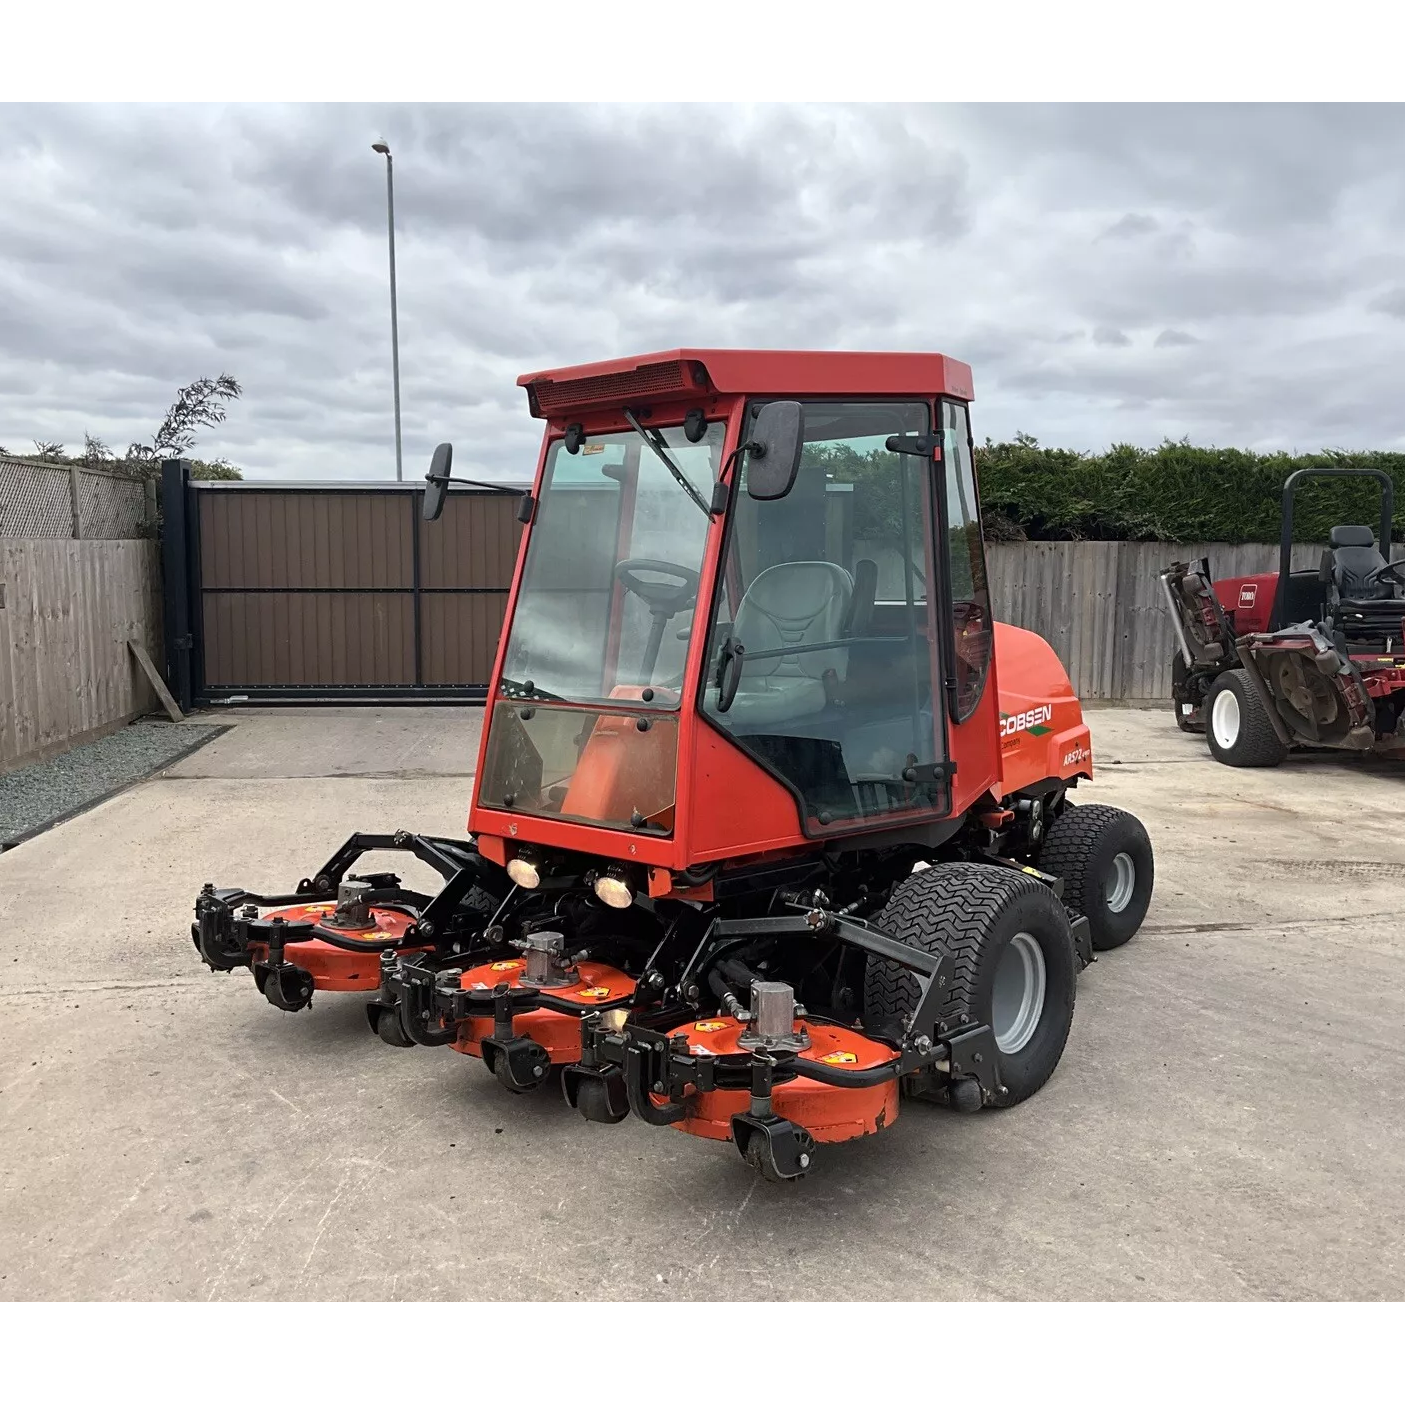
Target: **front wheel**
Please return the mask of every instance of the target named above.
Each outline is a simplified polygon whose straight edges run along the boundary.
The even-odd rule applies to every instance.
[[[1279,738],[1258,689],[1242,668],[1221,673],[1212,686],[1207,699],[1207,739],[1212,755],[1223,764],[1238,767],[1270,767],[1279,765],[1286,757],[1287,749]]]
[[[1051,825],[1037,857],[1040,867],[1064,880],[1063,902],[1071,911],[1088,919],[1090,940],[1095,951],[1108,951],[1124,944],[1139,930],[1148,909],[1154,884],[1154,861],[1150,839],[1142,823],[1133,815],[1109,805],[1068,805]]]
[[[1067,913],[1048,887],[1024,875],[1002,868],[965,862],[941,864],[914,873],[899,884],[875,921],[880,929],[923,951],[950,950],[956,959],[956,972],[939,1012],[939,1035],[973,1022],[990,1025],[999,1053],[1000,1089],[991,1100],[994,1106],[1011,1106],[1031,1096],[1050,1078],[1059,1062],[1071,1027],[1077,976],[1077,961]],[[864,1028],[894,1038],[915,1011],[920,991],[913,973],[872,956],[864,970]]]

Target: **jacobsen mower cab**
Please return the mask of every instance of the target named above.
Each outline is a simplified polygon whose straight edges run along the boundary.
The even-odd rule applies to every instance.
[[[1150,842],[1136,818],[1103,805],[1073,807],[1068,792],[1092,774],[1090,736],[1064,671],[1044,640],[991,619],[969,422],[970,368],[942,355],[680,351],[523,376],[520,382],[546,431],[486,710],[466,840],[396,836],[393,845],[444,861],[452,901],[407,895],[393,873],[374,874],[346,896],[395,928],[371,937],[381,978],[370,1022],[392,1044],[446,1045],[483,1059],[506,1089],[527,1093],[559,1074],[566,1101],[596,1122],[627,1117],[728,1141],[770,1179],[804,1175],[819,1144],[878,1132],[898,1116],[900,1091],[967,1110],[1014,1104],[1038,1090],[1057,1066],[1071,1024],[1077,971],[1140,927],[1154,884]],[[323,916],[269,912],[243,890],[206,890],[195,935],[206,962],[262,969],[265,992],[288,990],[299,944],[326,966],[346,954],[346,928],[321,952],[345,865],[336,860],[294,896],[325,896]],[[448,446],[440,446],[426,489],[425,516],[436,517],[451,478]]]
[[[1304,469],[1291,474],[1284,484],[1279,571],[1214,581],[1208,560],[1174,563],[1159,575],[1179,644],[1173,663],[1173,704],[1180,729],[1206,733],[1211,753],[1225,765],[1277,766],[1293,747],[1405,753],[1405,560],[1390,561],[1394,499],[1392,478],[1378,469]],[[1333,527],[1317,568],[1292,571],[1294,496],[1306,480],[1315,477],[1368,477],[1380,488],[1380,526],[1346,525]]]

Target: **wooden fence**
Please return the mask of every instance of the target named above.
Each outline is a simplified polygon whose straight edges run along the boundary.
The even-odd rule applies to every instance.
[[[0,538],[0,772],[37,760],[116,727],[156,707],[155,695],[131,657],[126,641],[142,643],[160,668],[162,644],[159,545],[153,540],[83,540]]]
[[[1213,576],[1222,578],[1278,569],[1278,546],[1265,544],[1181,543],[1081,542],[1033,542],[987,545],[987,555],[994,611],[999,620],[1040,633],[1053,645],[1081,699],[1131,701],[1170,699],[1170,661],[1177,644],[1157,574],[1173,561],[1208,556]],[[1300,543],[1294,547],[1293,569],[1316,568],[1324,548]]]
[[[161,668],[161,600],[159,547],[154,540],[79,540],[0,538],[0,771],[47,756],[156,708],[156,699],[128,653],[127,639],[142,643]],[[992,544],[987,551],[996,617],[1041,634],[1051,642],[1084,700],[1137,701],[1168,699],[1174,638],[1156,574],[1170,561],[1208,555],[1216,577],[1277,569],[1275,545],[1179,544],[1094,542]],[[465,638],[461,643],[490,657],[497,640],[495,624],[467,625],[485,631],[484,638]],[[1314,567],[1322,548],[1305,543],[1295,548],[1294,569]]]

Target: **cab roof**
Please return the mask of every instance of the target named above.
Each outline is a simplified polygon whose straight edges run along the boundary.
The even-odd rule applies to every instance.
[[[858,396],[948,396],[967,401],[973,399],[971,366],[938,353],[678,349],[524,374],[516,382],[527,390],[533,416],[547,418],[570,411],[714,394],[738,394],[807,397]]]

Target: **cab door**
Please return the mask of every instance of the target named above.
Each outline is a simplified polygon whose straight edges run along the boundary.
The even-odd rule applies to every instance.
[[[931,440],[935,407],[930,401],[804,402],[804,448],[796,484],[782,500],[757,501],[746,495],[746,463],[732,499],[721,581],[729,582],[715,600],[700,705],[703,717],[792,790],[806,835],[825,838],[843,830],[883,828],[945,816],[951,808],[941,644],[940,581],[933,550],[937,520],[934,461],[887,448],[890,438]]]

